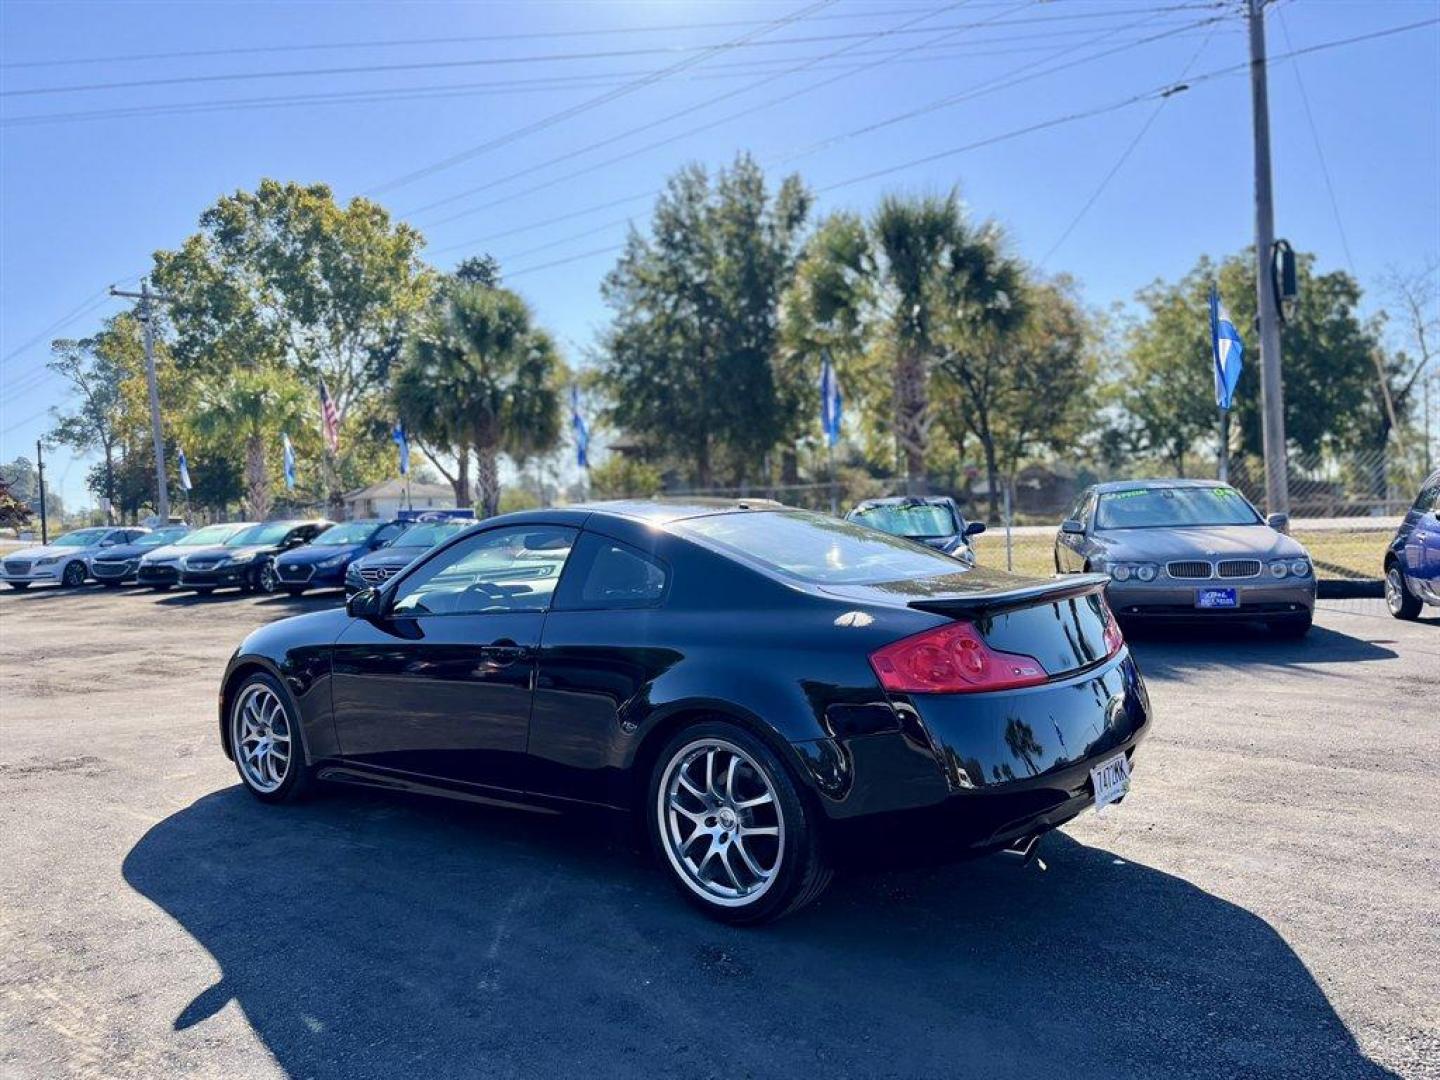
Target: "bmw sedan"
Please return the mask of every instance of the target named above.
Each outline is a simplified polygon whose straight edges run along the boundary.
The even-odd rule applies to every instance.
[[[740,924],[771,919],[813,901],[849,852],[918,839],[929,855],[970,856],[1007,849],[1029,856],[1039,837],[1089,808],[1119,802],[1129,791],[1133,752],[1151,723],[1148,697],[1095,574],[1041,581],[962,567],[938,552],[862,526],[810,512],[731,505],[634,502],[524,512],[490,519],[437,547],[383,585],[357,593],[345,606],[270,623],[244,639],[222,675],[219,698],[220,738],[246,789],[265,803],[287,803],[320,779],[544,810],[622,809],[642,816],[661,867],[685,898],[713,917]]]
[[[1221,482],[1201,480],[1116,481],[1092,486],[1083,493],[1057,535],[1054,552],[1057,572],[1102,572],[1109,575],[1108,600],[1124,619],[1205,620],[1260,620],[1281,636],[1302,637],[1311,627],[1317,587],[1312,565],[1305,547],[1284,533],[1284,514],[1264,519],[1240,492]]]
[[[174,525],[142,533],[128,543],[115,546],[101,551],[90,559],[90,575],[103,586],[114,588],[136,580],[140,559],[149,553],[177,542],[192,530],[188,525]]]
[[[36,583],[57,584],[73,588],[84,584],[90,574],[89,562],[95,556],[116,547],[129,543],[150,530],[137,527],[94,527],[75,530],[61,536],[45,545],[23,549],[7,555],[0,563],[0,581],[5,581],[11,589],[22,590]]]
[[[139,584],[160,591],[168,590],[179,582],[179,562],[184,556],[197,549],[221,544],[234,535],[256,524],[251,522],[217,524],[202,527],[189,532],[173,543],[155,549],[140,557],[135,577]]]
[[[386,546],[408,527],[408,522],[369,519],[352,521],[334,525],[322,532],[303,548],[276,556],[273,564],[278,587],[292,596],[298,596],[311,589],[343,589],[348,565],[358,557]]]
[[[911,539],[940,551],[970,566],[975,565],[975,557],[970,538],[986,530],[984,522],[967,522],[954,500],[948,497],[892,497],[864,501],[847,514],[847,519],[895,535]]]
[[[1440,606],[1440,469],[1428,477],[1393,538],[1384,557],[1385,593],[1389,612],[1398,619],[1416,619],[1425,604]]]
[[[190,589],[201,595],[207,595],[220,588],[236,588],[246,593],[273,593],[279,585],[273,567],[273,560],[279,554],[301,547],[334,523],[324,520],[290,520],[253,525],[234,534],[220,544],[191,551],[180,558],[178,583],[181,588]]]

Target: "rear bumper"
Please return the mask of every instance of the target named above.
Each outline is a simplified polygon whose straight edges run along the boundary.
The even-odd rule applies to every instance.
[[[1140,618],[1216,620],[1237,620],[1291,616],[1303,617],[1314,612],[1317,586],[1312,574],[1308,578],[1287,580],[1213,579],[1182,583],[1169,580],[1150,583],[1112,581],[1106,588],[1107,599],[1115,613],[1125,619]],[[1200,608],[1196,607],[1197,591],[1203,588],[1234,588],[1239,606],[1232,608]]]
[[[810,768],[840,850],[860,858],[882,850],[887,857],[959,857],[982,854],[1064,823],[1093,803],[1090,768],[1118,754],[1131,755],[1150,728],[1150,704],[1137,670],[1127,651],[1100,668],[1066,680],[1030,688],[986,694],[916,695],[894,701],[905,729],[900,732],[812,742],[798,747]]]

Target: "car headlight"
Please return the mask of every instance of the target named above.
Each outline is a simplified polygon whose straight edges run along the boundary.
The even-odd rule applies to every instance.
[[[1289,572],[1289,564],[1284,561],[1278,561],[1270,563],[1270,571],[1273,577],[1277,579],[1283,579]]]
[[[340,554],[323,561],[318,564],[321,568],[332,568],[337,567],[345,563],[348,557],[346,554]]]
[[[246,564],[254,560],[256,553],[252,552],[244,552],[235,554],[225,557],[219,565],[226,566],[241,565]]]
[[[1135,576],[1140,580],[1144,582],[1149,582],[1154,580],[1158,573],[1158,568],[1153,564],[1145,563],[1138,566],[1135,570]]]
[[[1296,559],[1289,562],[1289,570],[1292,575],[1298,577],[1304,577],[1309,575],[1310,571],[1310,565],[1307,560],[1301,559]]]
[[[61,556],[46,556],[37,560],[35,565],[39,566],[52,565],[60,561]]]
[[[1147,583],[1155,580],[1158,575],[1158,567],[1152,563],[1115,563],[1108,568],[1108,572],[1115,581],[1126,581],[1133,578]]]
[[[1118,564],[1110,568],[1110,574],[1115,580],[1124,581],[1128,580],[1131,576],[1131,567],[1127,564]]]

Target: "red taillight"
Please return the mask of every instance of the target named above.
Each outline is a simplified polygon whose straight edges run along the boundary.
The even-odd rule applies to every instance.
[[[1117,654],[1124,645],[1124,638],[1117,618],[1106,600],[1102,596],[1101,603],[1105,618],[1104,641],[1107,651],[1107,657],[1112,657]]]
[[[1023,687],[1046,682],[1048,675],[1040,662],[1032,657],[997,651],[989,647],[971,623],[955,622],[894,642],[871,655],[870,663],[886,690],[913,693],[965,693]]]

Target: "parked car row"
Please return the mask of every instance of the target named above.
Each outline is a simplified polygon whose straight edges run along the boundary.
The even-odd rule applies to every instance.
[[[337,523],[322,519],[227,523],[198,527],[170,525],[155,529],[135,527],[99,527],[73,531],[46,545],[17,552],[0,561],[0,579],[19,591],[41,582],[77,587],[92,579],[109,588],[133,583],[159,591],[178,588],[205,595],[231,587],[243,593],[287,593],[298,596],[309,590],[344,588],[349,568],[383,552],[382,569],[389,574],[448,535],[474,522],[472,510],[405,512],[395,519],[374,519]],[[392,546],[403,537],[405,547]]]

